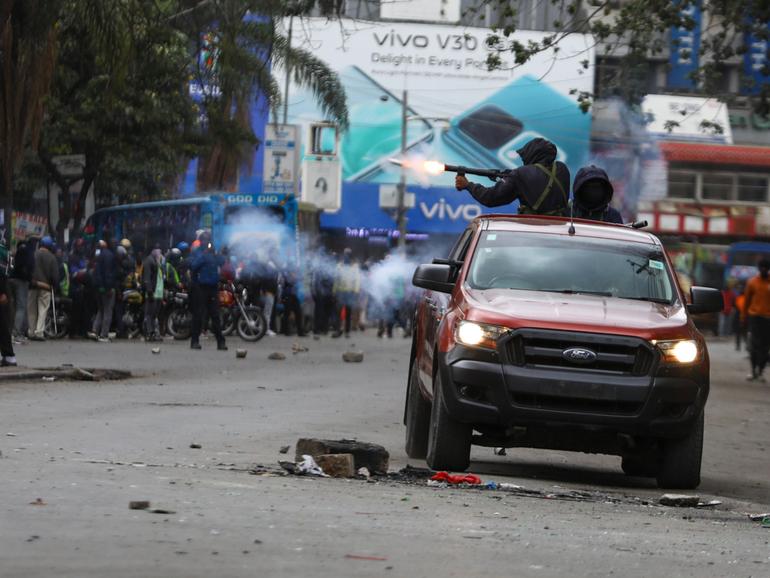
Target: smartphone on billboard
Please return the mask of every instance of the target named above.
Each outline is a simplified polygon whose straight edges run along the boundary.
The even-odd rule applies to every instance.
[[[382,170],[383,163],[387,163],[387,158],[401,154],[403,101],[356,66],[350,66],[340,71],[340,77],[346,91],[350,117],[350,129],[343,135],[341,150],[344,179],[354,181],[367,181]],[[407,151],[433,138],[433,127],[426,119],[416,118],[407,123]],[[420,116],[413,108],[407,108],[407,115],[415,117]]]
[[[513,167],[521,164],[516,151],[534,138],[546,138],[557,145],[558,153],[557,160],[567,163],[574,149],[586,146],[578,136],[582,131],[587,135],[590,128],[590,116],[582,114],[576,103],[547,85],[530,76],[523,76],[492,94],[472,108],[452,119],[443,138],[471,162],[489,167]]]

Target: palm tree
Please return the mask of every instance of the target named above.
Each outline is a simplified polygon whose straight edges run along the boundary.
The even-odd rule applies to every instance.
[[[201,86],[215,88],[204,93],[202,107],[209,146],[199,173],[199,186],[203,189],[231,189],[236,185],[238,170],[249,158],[258,142],[250,126],[249,109],[255,99],[265,99],[275,114],[282,100],[280,86],[273,72],[276,66],[290,71],[294,83],[311,90],[325,115],[343,128],[347,127],[348,113],[344,89],[336,73],[310,52],[293,46],[280,30],[281,18],[306,11],[314,3],[306,1],[292,4],[278,0],[211,0],[207,2],[192,2],[193,6],[181,16],[191,36],[197,34],[197,67],[195,73]]]
[[[22,158],[27,143],[37,141],[44,114],[44,100],[48,93],[55,66],[57,50],[57,26],[62,4],[61,0],[0,0],[0,196],[6,229],[10,227],[13,207],[13,180]]]

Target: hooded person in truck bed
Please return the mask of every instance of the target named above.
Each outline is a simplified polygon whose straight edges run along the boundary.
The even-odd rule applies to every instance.
[[[488,207],[495,207],[509,204],[516,200],[520,200],[519,213],[563,216],[568,214],[568,202],[570,179],[569,170],[565,164],[556,160],[557,150],[554,144],[544,138],[535,138],[517,151],[524,166],[512,170],[492,187],[486,187],[480,184],[469,182],[464,175],[457,175],[455,183],[457,190],[468,190],[479,203]]]
[[[606,172],[593,164],[582,168],[577,173],[573,187],[573,217],[578,218],[618,224],[623,224],[621,213],[609,205],[615,192]]]

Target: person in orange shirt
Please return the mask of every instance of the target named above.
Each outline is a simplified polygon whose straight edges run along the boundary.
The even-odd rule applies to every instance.
[[[758,380],[764,382],[765,380],[763,373],[768,360],[768,353],[770,349],[770,259],[761,259],[758,264],[759,274],[747,282],[745,293],[744,309],[751,335],[750,354],[752,372],[748,379],[752,381]]]

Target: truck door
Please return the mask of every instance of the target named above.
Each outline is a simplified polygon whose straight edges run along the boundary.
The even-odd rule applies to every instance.
[[[418,322],[422,330],[421,336],[423,353],[420,357],[420,379],[425,390],[432,392],[434,357],[437,341],[438,328],[446,311],[451,295],[432,291],[426,291],[423,296],[423,301],[420,305],[420,318]],[[470,227],[464,231],[451,251],[448,258],[450,262],[461,262],[467,251],[474,233],[474,229]],[[455,277],[459,272],[459,270],[455,272]]]

